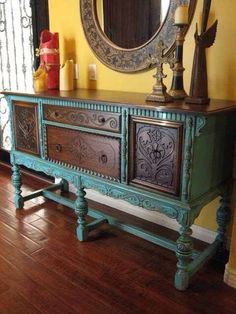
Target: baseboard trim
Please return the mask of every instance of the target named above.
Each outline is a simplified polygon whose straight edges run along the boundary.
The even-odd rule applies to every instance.
[[[138,217],[152,222],[163,226],[173,230],[178,231],[179,227],[178,223],[173,219],[169,218],[161,213],[154,211],[149,211],[139,207],[132,205],[125,201],[111,198],[112,197],[105,196],[98,192],[90,189],[86,190],[86,197],[97,202],[117,209],[130,214]],[[210,230],[196,225],[192,226],[193,233],[193,237],[207,243],[211,243],[215,240],[216,232]]]
[[[234,288],[236,288],[236,270],[234,270],[230,269],[228,264],[226,264],[224,276],[224,282],[228,285]]]

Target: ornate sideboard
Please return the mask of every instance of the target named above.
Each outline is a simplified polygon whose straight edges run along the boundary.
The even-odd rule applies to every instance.
[[[189,279],[209,257],[213,255],[225,240],[225,230],[229,217],[229,199],[235,130],[236,104],[228,101],[212,101],[209,106],[188,105],[178,102],[163,105],[150,102],[145,103],[145,94],[102,91],[81,90],[69,92],[50,91],[40,94],[29,92],[4,92],[10,107],[13,140],[11,153],[12,171],[12,182],[15,188],[14,200],[16,208],[23,208],[25,201],[41,195],[72,208],[78,217],[77,236],[80,241],[85,241],[89,235],[89,231],[105,223],[109,223],[175,252],[178,260],[175,278],[175,287],[180,290],[184,290],[188,287]],[[112,217],[88,208],[84,189],[94,189],[113,198],[125,200],[132,204],[143,207],[148,210],[158,211],[179,222],[180,234],[176,242],[160,237],[136,227],[119,222]],[[194,250],[191,227],[203,206],[219,195],[222,196],[217,214],[218,234],[214,242],[202,252]],[[61,178],[61,182],[22,197],[21,185],[20,164],[51,176]],[[77,197],[74,202],[53,192],[57,189],[68,190],[68,183],[75,185]],[[91,224],[86,222],[86,214],[96,218]]]

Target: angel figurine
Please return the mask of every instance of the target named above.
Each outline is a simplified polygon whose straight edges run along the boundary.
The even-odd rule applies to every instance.
[[[202,33],[198,34],[198,25],[196,25],[196,31],[194,36],[195,40],[195,48],[192,72],[191,82],[189,96],[184,100],[188,103],[203,104],[208,104],[210,100],[208,97],[207,67],[206,62],[206,56],[205,49],[211,47],[215,40],[217,28],[217,19],[207,30],[207,25],[210,9],[211,4],[211,0],[204,0],[203,7],[203,11],[201,25],[201,32]]]

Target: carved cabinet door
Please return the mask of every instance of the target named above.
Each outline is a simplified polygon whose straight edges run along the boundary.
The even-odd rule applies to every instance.
[[[179,192],[181,165],[182,139],[183,127],[181,123],[157,120],[149,118],[135,117],[131,117],[130,124],[131,128],[130,133],[129,160],[129,183],[135,185],[141,185],[144,187],[169,193],[177,196]]]
[[[38,123],[37,104],[24,102],[20,102],[16,101],[18,102],[13,102],[13,121],[14,131],[16,150],[22,151],[30,154],[39,155],[39,144]]]

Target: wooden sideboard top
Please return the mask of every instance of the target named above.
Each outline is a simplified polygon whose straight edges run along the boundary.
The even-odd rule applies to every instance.
[[[236,101],[220,100],[211,100],[209,105],[200,105],[186,104],[182,101],[176,101],[172,103],[167,103],[149,102],[145,101],[147,94],[141,93],[136,93],[117,91],[96,90],[80,89],[71,91],[67,91],[49,90],[45,92],[39,93],[35,93],[33,90],[29,91],[4,91],[0,93],[7,95],[26,96],[54,99],[60,99],[76,101],[90,101],[96,103],[107,103],[116,105],[116,104],[128,106],[137,107],[141,109],[150,109],[160,111],[183,112],[197,114],[202,114],[206,115],[224,112],[232,111],[236,111]]]

